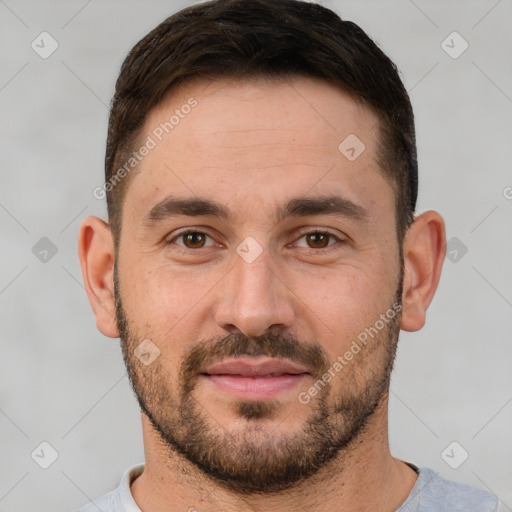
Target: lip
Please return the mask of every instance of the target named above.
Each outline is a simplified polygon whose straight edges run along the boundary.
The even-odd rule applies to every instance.
[[[207,382],[218,390],[228,394],[232,397],[243,400],[261,400],[272,399],[285,392],[293,390],[306,378],[311,377],[306,369],[287,360],[283,359],[263,357],[259,358],[244,358],[240,357],[222,361],[207,368],[201,375]]]
[[[239,357],[237,358],[230,358],[207,368],[203,373],[210,375],[228,375],[244,377],[268,377],[272,375],[276,376],[283,374],[295,375],[309,373],[306,369],[285,359],[262,357],[259,358]]]

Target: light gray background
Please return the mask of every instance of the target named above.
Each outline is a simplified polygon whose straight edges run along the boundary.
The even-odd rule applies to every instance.
[[[102,182],[108,106],[121,62],[132,46],[164,18],[191,2],[167,1],[0,0],[1,46],[0,102],[1,158],[0,219],[3,246],[0,252],[0,436],[0,511],[67,512],[116,486],[123,470],[144,460],[138,408],[129,388],[117,341],[99,334],[82,283],[76,247],[80,220],[88,214],[105,215],[104,203],[94,198],[91,191]],[[511,154],[512,74],[512,2],[508,0],[448,1],[444,0],[346,1],[324,0],[324,4],[335,8],[343,17],[360,24],[398,65],[415,109],[420,167],[419,212],[435,208],[446,218],[448,240],[456,236],[467,248],[467,253],[455,263],[446,259],[439,290],[430,308],[426,327],[416,334],[402,333],[390,400],[390,439],[393,454],[404,459],[437,470],[445,477],[493,491],[501,496],[508,510],[512,510],[512,351],[511,326],[512,298],[511,232],[512,192]],[[42,59],[30,46],[41,31],[48,31],[60,46],[48,59]],[[440,43],[453,31],[458,31],[470,46],[457,60],[450,57]],[[45,471],[30,456],[43,440],[53,445],[59,458]],[[458,469],[452,469],[440,455],[452,441],[457,441],[470,455]],[[43,264],[31,250],[42,237],[48,237],[58,248],[56,255]]]

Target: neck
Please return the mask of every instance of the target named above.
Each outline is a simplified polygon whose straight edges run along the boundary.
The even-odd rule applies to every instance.
[[[345,512],[396,511],[407,498],[417,478],[415,471],[401,461],[392,457],[389,450],[387,420],[387,396],[383,396],[363,433],[318,473],[288,490],[268,495],[241,495],[231,492],[208,478],[189,462],[179,455],[165,448],[159,436],[145,415],[142,415],[146,462],[143,474],[133,482],[131,489],[134,498],[140,508],[152,512],[170,512],[186,510],[206,512],[259,511],[291,512],[300,509],[316,512],[328,510],[341,510]]]

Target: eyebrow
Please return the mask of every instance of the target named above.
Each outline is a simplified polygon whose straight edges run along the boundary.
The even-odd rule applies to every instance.
[[[276,211],[276,221],[280,222],[288,218],[295,218],[319,215],[332,215],[359,221],[366,221],[369,217],[369,212],[362,206],[338,195],[292,198],[283,206],[278,207]],[[167,219],[178,216],[188,216],[192,217],[207,216],[212,216],[229,222],[233,216],[225,205],[209,199],[198,197],[189,197],[181,198],[169,196],[152,207],[142,220],[143,225],[151,227]]]

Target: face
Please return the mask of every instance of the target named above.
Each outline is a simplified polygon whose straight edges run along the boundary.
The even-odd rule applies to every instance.
[[[363,435],[373,413],[386,397],[399,331],[402,272],[395,226],[394,190],[376,165],[377,116],[336,88],[317,80],[297,78],[292,82],[274,81],[191,83],[175,92],[149,114],[140,141],[151,146],[128,187],[124,201],[121,236],[114,275],[118,324],[124,357],[139,403],[168,450],[182,455],[220,484],[242,493],[282,490],[318,471]],[[348,149],[342,143],[352,133]]]

